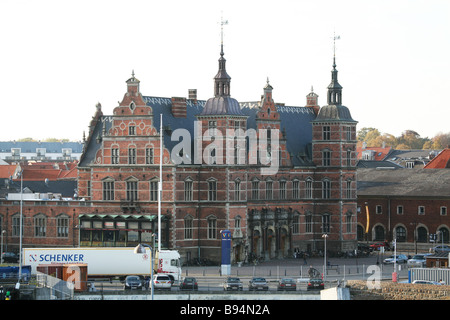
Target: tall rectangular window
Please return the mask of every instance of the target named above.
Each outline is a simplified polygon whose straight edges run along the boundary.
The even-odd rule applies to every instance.
[[[91,180],[87,181],[87,196],[90,197],[91,195],[91,181],[89,181]]]
[[[331,133],[330,126],[323,126],[322,128],[323,140],[331,140]]]
[[[146,148],[146,164],[154,164],[154,152],[153,148]]]
[[[351,150],[347,150],[346,155],[346,164],[347,166],[351,166],[352,165],[351,161],[352,163],[352,152]]]
[[[259,181],[252,181],[252,199],[254,200],[258,200],[259,198]]]
[[[322,233],[329,233],[330,231],[330,215],[328,214],[326,214],[322,216]]]
[[[286,199],[286,181],[279,181],[280,190],[279,191],[279,198],[283,200]]]
[[[329,180],[323,180],[322,183],[322,197],[323,199],[327,199],[331,198],[331,181]]]
[[[241,200],[240,197],[240,183],[242,183],[238,180],[236,180],[234,184],[235,188],[234,189],[234,195],[235,201],[239,201]]]
[[[292,183],[292,198],[295,199],[299,199],[300,197],[300,185],[299,180],[294,180]]]
[[[347,180],[346,183],[346,197],[347,199],[351,199],[352,197],[352,182],[351,180]]]
[[[192,239],[193,237],[193,219],[190,217],[186,218],[185,217],[184,224],[184,238],[187,239]]]
[[[57,218],[57,237],[62,238],[67,238],[69,233],[68,231],[69,227],[69,218],[66,216],[62,216]]]
[[[331,164],[331,151],[327,150],[326,150],[322,152],[323,156],[322,161],[322,165],[325,166],[330,166]]]
[[[273,181],[266,181],[266,200],[272,200],[273,198]]]
[[[313,221],[312,216],[313,215],[309,214],[305,216],[305,232],[308,233],[312,233],[313,227]]]
[[[138,200],[138,196],[137,198],[138,192],[138,182],[136,181],[127,181],[126,184],[126,193],[127,201],[134,201]]]
[[[184,200],[187,201],[192,201],[193,199],[193,181],[191,180],[188,180],[184,181]]]
[[[114,200],[114,181],[109,180],[107,181],[103,181],[103,200]]]
[[[154,180],[155,181],[150,181],[150,201],[158,201],[158,188],[159,182]]]
[[[313,197],[313,181],[311,179],[307,179],[305,183],[305,198],[310,199],[314,198]]]
[[[300,217],[301,216],[298,215],[294,216],[293,221],[293,228],[292,230],[293,234],[299,234],[300,232]]]
[[[348,214],[346,217],[346,232],[348,233],[352,232],[352,215]]]
[[[217,237],[217,223],[216,219],[212,218],[211,218],[209,219],[208,220],[208,231],[207,229],[208,235],[208,239],[216,239]]]
[[[111,151],[111,163],[114,164],[119,164],[119,149],[117,148],[112,148]]]
[[[352,127],[348,126],[346,128],[346,139],[350,141],[351,139],[352,141]]]
[[[34,217],[34,230],[35,228],[34,236],[37,237],[45,237],[46,235],[46,220],[47,220],[45,216],[41,214],[38,215]]]
[[[12,221],[12,236],[20,236],[20,227],[19,229],[20,223],[20,217],[18,213],[17,215],[13,216]],[[22,234],[23,236],[24,225],[23,223],[22,226]]]
[[[213,180],[209,180],[208,183],[208,199],[209,201],[213,201],[217,200],[217,181]]]
[[[136,148],[129,148],[128,151],[128,164],[136,164]]]

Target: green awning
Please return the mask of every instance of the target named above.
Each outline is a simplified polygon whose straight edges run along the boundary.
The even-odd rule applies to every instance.
[[[119,218],[128,219],[146,219],[152,221],[156,219],[157,215],[132,215],[128,214],[124,215],[118,214],[82,214],[78,216],[80,219],[83,218],[91,219],[95,218],[104,219],[110,218],[115,219],[121,219]]]

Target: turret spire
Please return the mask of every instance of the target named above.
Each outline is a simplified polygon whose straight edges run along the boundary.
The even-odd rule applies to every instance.
[[[214,78],[215,82],[214,93],[215,97],[224,96],[230,96],[230,85],[231,77],[227,74],[226,69],[226,59],[224,58],[223,45],[223,26],[229,23],[225,20],[221,19],[221,49],[219,61],[219,70]]]
[[[338,82],[338,72],[336,68],[336,48],[335,41],[341,38],[338,36],[334,35],[333,40],[333,62],[332,77],[330,85],[328,87],[328,95],[327,99],[328,105],[341,105],[342,103],[342,87]]]

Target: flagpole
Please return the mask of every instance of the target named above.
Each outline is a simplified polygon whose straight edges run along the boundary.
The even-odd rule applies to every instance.
[[[158,186],[158,253],[161,249],[161,238],[162,240],[161,231],[161,208],[162,186],[162,172],[163,150],[163,129],[162,116],[162,112],[160,115],[160,161],[159,174],[160,174]]]
[[[20,173],[21,181],[21,187],[20,208],[20,213],[19,234],[19,276],[18,281],[16,285],[16,289],[20,289],[20,282],[22,275],[22,240],[23,234],[22,230],[23,220],[23,172],[21,169]]]

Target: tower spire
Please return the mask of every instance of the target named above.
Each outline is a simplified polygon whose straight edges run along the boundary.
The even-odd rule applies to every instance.
[[[330,85],[328,87],[328,95],[327,99],[328,105],[341,105],[342,103],[342,87],[338,82],[338,72],[336,68],[336,46],[335,42],[340,39],[340,36],[336,36],[334,33],[333,40],[333,62],[332,77]]]
[[[221,17],[221,49],[219,61],[219,68],[218,72],[214,78],[215,85],[214,90],[215,97],[224,96],[230,96],[230,83],[231,77],[227,74],[226,69],[226,59],[224,58],[223,45],[223,26],[229,23],[227,20],[223,20],[223,17]]]

